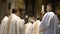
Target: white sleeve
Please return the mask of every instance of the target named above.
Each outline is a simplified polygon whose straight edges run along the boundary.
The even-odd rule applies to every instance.
[[[7,19],[3,19],[0,26],[0,34],[4,33],[2,32],[4,31],[5,32],[6,20]]]
[[[44,15],[44,16],[39,27],[41,32],[41,30],[45,30],[48,26],[49,27],[50,22],[50,18],[51,18],[49,14],[48,14]]]
[[[24,21],[20,20],[18,20],[17,25],[17,31],[18,33],[16,34],[24,34]]]

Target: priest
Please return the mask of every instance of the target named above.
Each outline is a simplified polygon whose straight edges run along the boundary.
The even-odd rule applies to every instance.
[[[10,34],[24,34],[24,30],[25,32],[24,27],[24,23],[25,21],[20,18],[20,14],[22,9],[12,9],[12,14],[10,16],[11,20],[10,29]]]
[[[28,22],[29,23],[25,24],[25,34],[33,34],[33,24],[35,20],[31,19],[31,17],[29,17]]]
[[[5,34],[6,32],[7,23],[8,19],[8,16],[5,16],[2,21],[0,27],[0,34]]]
[[[47,12],[43,17],[41,23],[40,27],[39,25],[40,29],[40,32],[42,32],[42,34],[59,34],[59,30],[58,25],[59,21],[58,20],[57,15],[54,14],[52,6],[53,6],[50,2],[47,6],[47,10],[46,8]]]
[[[30,22],[26,24],[25,27],[25,34],[32,34],[33,31],[31,30],[33,30],[32,23]]]
[[[41,23],[39,19],[37,20],[33,23],[33,34],[40,34],[39,30],[40,28],[39,27],[40,23]]]
[[[5,20],[4,21],[6,21],[6,24],[3,25],[4,26],[4,28],[6,28],[6,29],[2,29],[3,27],[1,29],[2,30],[1,32],[1,34],[24,34],[24,23],[25,21],[20,18],[20,12],[22,12],[20,11],[21,9],[16,9],[14,8],[14,9],[12,9],[12,12],[11,15],[8,17],[7,21]],[[5,27],[5,25],[7,26]],[[5,23],[5,22],[4,22]],[[4,30],[4,31],[3,31]]]
[[[4,18],[2,19],[0,27],[0,34],[6,34],[7,24],[8,18],[9,20],[10,12],[10,8],[11,6],[9,4],[7,12],[8,11],[7,13],[6,11],[6,14]]]

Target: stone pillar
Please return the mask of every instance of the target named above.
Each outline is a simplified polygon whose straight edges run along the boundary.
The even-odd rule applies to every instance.
[[[42,0],[36,0],[35,2],[34,9],[36,17],[37,18],[41,18],[41,12]]]
[[[5,11],[6,13],[6,1],[0,0],[0,24],[3,18],[6,14]]]
[[[6,15],[8,11],[9,14],[8,7],[8,6],[10,2],[10,0],[0,0],[0,24],[2,20]]]

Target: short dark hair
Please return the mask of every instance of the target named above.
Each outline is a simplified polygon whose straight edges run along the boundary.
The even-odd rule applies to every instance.
[[[12,9],[12,13],[16,13],[17,9]]]
[[[47,6],[51,6],[53,12],[55,13],[55,5],[52,3],[48,3]]]
[[[52,10],[53,8],[53,4],[52,3],[48,3],[47,6],[51,6]]]
[[[21,12],[25,9],[20,8],[19,7],[19,11]]]
[[[17,9],[13,9],[12,8],[12,13],[16,13],[17,10],[19,10],[21,14],[21,12],[24,10],[20,8]]]
[[[22,13],[24,10],[25,9],[19,8],[17,9],[20,11],[21,15]]]

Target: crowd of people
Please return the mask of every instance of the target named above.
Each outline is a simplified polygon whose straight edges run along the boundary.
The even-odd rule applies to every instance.
[[[24,10],[17,8],[18,9],[14,9],[16,8],[12,9],[12,13],[11,13],[3,18],[2,22],[1,23],[0,30],[0,34],[60,34],[59,31],[59,21],[57,16],[53,11],[52,5],[50,4],[48,4],[46,10],[47,11],[42,18],[42,20],[38,19],[40,18],[36,19],[34,18],[36,17],[32,17],[27,15],[26,14],[25,19],[21,16],[21,12]]]

